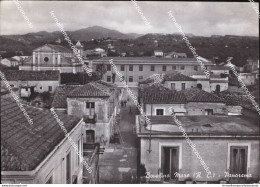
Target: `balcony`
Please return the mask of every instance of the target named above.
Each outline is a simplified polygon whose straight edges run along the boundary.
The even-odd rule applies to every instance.
[[[92,115],[84,115],[84,117],[83,118],[85,123],[89,123],[94,124],[96,123],[96,114]]]

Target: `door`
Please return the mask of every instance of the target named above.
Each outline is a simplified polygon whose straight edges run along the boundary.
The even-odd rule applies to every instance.
[[[86,133],[86,143],[94,143],[95,141],[95,131],[93,130],[87,130]]]
[[[231,146],[230,149],[230,174],[237,175],[242,174],[246,175],[247,173],[247,167],[248,151],[248,147],[246,146]],[[233,184],[240,183],[245,183],[247,178],[245,177],[231,177],[230,179],[230,183],[235,183]]]
[[[179,148],[177,147],[163,147],[162,150],[162,167],[161,165],[162,171],[164,176],[167,176],[162,179],[165,181],[167,181],[173,183],[177,183],[178,181],[178,175],[175,174],[176,172],[179,173]]]

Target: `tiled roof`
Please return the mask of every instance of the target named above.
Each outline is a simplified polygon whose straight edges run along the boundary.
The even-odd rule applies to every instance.
[[[65,137],[64,133],[51,112],[49,110],[39,109],[24,105],[24,107],[30,117],[33,121],[33,125],[30,125],[26,119],[23,113],[18,106],[16,102],[10,99],[1,99],[1,171],[30,171],[35,169],[50,153]],[[62,114],[57,115],[64,124],[64,126],[67,130],[69,132],[77,125],[80,119],[75,117]]]
[[[187,89],[180,91],[179,92],[179,93],[185,95],[186,98],[188,102],[209,102],[224,103],[225,101],[224,99],[219,97],[212,93],[207,92],[198,88],[189,88],[191,89]]]
[[[255,107],[252,103],[248,96],[244,95],[239,95],[232,93],[228,94],[227,92],[223,92],[219,94],[224,100],[225,98],[225,101],[227,105],[236,106],[241,106],[241,107],[255,111],[257,111]],[[256,99],[255,101],[257,101]]]
[[[182,94],[178,92],[170,90],[170,89],[163,86],[162,85],[154,84],[154,85],[147,87],[143,88],[142,93],[141,92],[143,99],[143,103],[163,104],[182,103],[186,103],[185,96]]]
[[[211,70],[230,70],[232,69],[228,66],[212,66]]]
[[[80,85],[65,85],[57,87],[55,93],[52,104],[52,107],[57,108],[62,108],[66,109],[67,107],[67,99],[66,101],[68,93],[79,86]]]
[[[13,58],[5,58],[8,59],[10,61],[15,62],[19,62],[19,61]]]
[[[97,81],[98,82],[91,82],[87,84],[80,86],[79,86],[73,90],[68,94],[68,97],[109,97],[111,92],[111,88],[113,87],[110,87]]]
[[[176,72],[173,72],[169,73],[164,76],[164,81],[195,81],[197,80],[192,78],[188,76],[187,76],[175,71]]]
[[[67,107],[67,97],[109,97],[110,93],[111,93],[111,89],[114,89],[115,87],[114,85],[107,83],[103,81],[94,81],[96,82],[91,82],[85,85],[64,85],[57,87],[52,104],[52,107],[57,108],[62,108],[66,109]]]
[[[59,71],[50,71],[52,70],[46,71],[30,71],[18,70],[20,71],[14,70],[8,70],[4,72],[5,76],[8,81],[16,81],[20,80],[25,81],[35,81],[54,80],[58,81],[60,76]]]

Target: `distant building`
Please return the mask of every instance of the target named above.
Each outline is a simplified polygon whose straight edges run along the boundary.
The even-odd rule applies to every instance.
[[[97,52],[101,52],[99,53],[104,52],[105,52],[105,49],[99,48],[95,48],[94,51]]]
[[[108,49],[114,49],[114,46],[112,44],[108,44]]]
[[[154,50],[154,56],[157,57],[163,57],[164,55],[164,54],[162,50]]]
[[[32,93],[39,92],[37,93],[48,92],[53,93],[57,90],[56,89],[60,84],[60,76],[59,71],[25,71],[21,70],[19,71],[15,71],[9,70],[11,71],[4,71],[6,79],[12,88],[19,88],[19,93],[21,97],[30,97]],[[1,87],[5,87],[5,85],[2,80],[1,83]]]
[[[241,80],[242,80],[245,85],[252,85],[256,83],[256,75],[253,73],[240,73],[239,76]]]
[[[34,50],[33,51],[33,55],[24,61],[23,65],[18,68],[21,70],[31,70],[35,71],[50,70],[57,70],[61,72],[59,73],[74,73],[81,72],[83,71],[82,64],[71,49],[68,49],[62,46],[58,45],[47,44],[45,45],[40,47]],[[83,46],[79,43],[81,42],[77,42],[76,47],[80,56],[83,56]],[[84,63],[88,65],[88,61],[84,61]]]
[[[164,57],[167,58],[187,58],[187,57],[186,53],[179,53],[175,52],[171,52],[169,53]]]
[[[244,71],[248,73],[251,73],[259,69],[259,60],[256,60],[248,59],[247,62],[243,67],[244,67]]]
[[[169,88],[173,90],[180,91],[185,89],[197,87],[197,80],[188,76],[182,74],[177,72],[171,72],[173,73],[169,73],[164,76],[164,85]]]
[[[195,74],[196,72],[200,72],[204,73],[200,66],[195,58],[165,58],[143,57],[113,57],[113,63],[116,65],[117,69],[122,75],[124,79],[130,87],[137,86],[139,82],[144,80],[154,74],[161,74],[171,70],[177,71],[185,75],[189,76]],[[115,73],[111,66],[109,61],[111,58],[106,57],[97,60],[93,60],[93,71],[97,71],[98,64],[105,64],[107,71],[103,76],[103,80],[108,82],[112,82],[111,78],[113,73]],[[209,61],[205,59],[201,59],[208,71],[210,71],[213,64]],[[116,75],[115,82],[117,85],[122,86],[122,84]]]
[[[1,130],[6,133],[1,134],[1,183],[4,184],[60,184],[82,184],[83,174],[83,165],[79,158],[83,156],[83,141],[82,137],[83,133],[83,120],[75,117],[62,114],[57,115],[63,124],[73,142],[77,145],[80,156],[76,152],[71,143],[65,136],[64,132],[53,115],[49,110],[44,110],[29,106],[23,105],[25,108],[28,114],[33,121],[33,125],[29,125],[23,113],[15,102],[10,99],[1,99]],[[93,173],[97,172],[93,168]],[[87,164],[90,161],[86,160]]]
[[[28,58],[30,56],[13,56],[15,57],[11,57],[21,62]]]
[[[216,75],[222,75],[220,74],[224,75],[227,75],[228,76],[230,71],[232,71],[230,67],[228,66],[213,66],[211,69],[211,74]]]
[[[162,85],[158,85],[154,84],[155,85],[144,87],[139,91],[139,102],[143,105],[143,109],[147,115],[151,115],[155,116],[159,115],[163,115],[170,116],[169,108],[173,108],[175,114],[178,115],[241,115],[242,106],[236,105],[228,105],[225,100],[212,93],[207,92],[198,88],[189,88],[178,91],[172,90]]]
[[[194,75],[188,76],[183,74],[176,71],[168,71],[164,74],[161,74],[162,78],[162,79],[161,83],[165,86],[173,90],[178,91],[190,88],[194,88],[197,87],[205,91],[210,92],[220,92],[224,91],[228,89],[228,81],[229,81],[228,77],[223,77],[219,75],[210,75],[210,78],[207,78],[205,74],[201,72],[194,73]],[[155,77],[148,77],[148,78],[144,80],[139,82],[140,86],[151,83],[155,82]]]
[[[121,55],[123,57],[127,56],[126,55],[126,52],[122,52]]]
[[[6,66],[9,67],[18,67],[20,65],[20,61],[15,59],[16,58],[6,58],[1,60],[1,64]]]

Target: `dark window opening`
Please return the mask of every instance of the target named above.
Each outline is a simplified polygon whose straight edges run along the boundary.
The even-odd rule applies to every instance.
[[[66,157],[66,183],[69,184],[71,183],[71,153],[68,153]]]
[[[123,65],[121,65],[121,71],[125,71],[125,66]]]
[[[162,109],[156,109],[156,115],[164,115],[164,110]]]
[[[151,65],[151,71],[155,71],[155,66],[153,65]]]

